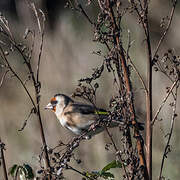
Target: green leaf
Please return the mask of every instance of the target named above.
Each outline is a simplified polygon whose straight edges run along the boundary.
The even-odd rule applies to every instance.
[[[109,172],[100,171],[103,173],[101,173],[101,177],[103,177],[105,179],[114,179],[115,178],[113,174]]]
[[[34,178],[33,168],[32,170],[31,166],[27,165],[29,164],[24,164],[23,167],[25,170],[25,175],[27,179],[31,179]]]
[[[12,176],[13,178],[15,176],[17,169],[18,171],[18,166],[19,165],[15,164],[13,166],[9,168],[9,170],[8,174]]]
[[[105,167],[101,170],[105,172],[111,169],[112,168],[122,168],[122,163],[119,161],[113,160],[113,161],[105,166]]]

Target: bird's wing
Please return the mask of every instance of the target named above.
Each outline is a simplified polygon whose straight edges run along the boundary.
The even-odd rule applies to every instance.
[[[100,109],[96,109],[94,106],[86,104],[77,103],[73,103],[69,105],[67,109],[66,107],[64,110],[64,113],[65,117],[69,119],[74,124],[79,127],[83,129],[88,129],[88,128],[92,123],[98,119],[98,114],[105,115],[105,113],[109,113],[107,111]]]
[[[108,115],[108,112],[106,110],[98,108],[95,108],[94,106],[86,104],[74,103],[73,102],[72,107],[74,112],[84,114],[85,116],[85,114],[89,115],[87,114],[103,115]]]

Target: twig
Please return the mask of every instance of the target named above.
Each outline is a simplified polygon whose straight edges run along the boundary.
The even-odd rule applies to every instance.
[[[142,23],[144,31],[146,38],[147,54],[148,58],[147,63],[147,90],[148,90],[146,94],[146,145],[147,149],[146,154],[146,160],[148,175],[148,179],[151,180],[152,180],[152,128],[151,124],[152,120],[152,54],[150,36],[149,29],[148,10],[149,9],[148,6],[149,1],[148,0],[144,0],[144,18]]]
[[[4,148],[5,144],[1,141],[1,137],[0,140],[0,156],[2,157],[0,157],[2,160],[3,172],[4,176],[4,180],[8,180],[8,176],[7,173],[5,159],[4,154],[3,150],[4,152]]]
[[[83,15],[84,15],[91,25],[95,25],[94,24],[87,14],[82,7],[82,5],[78,3],[77,5]]]
[[[165,104],[166,101],[173,90],[179,80],[177,79],[172,85],[168,92],[164,98],[161,104],[154,117],[151,124],[153,126],[157,118],[157,117],[159,114],[161,110]]]
[[[30,4],[33,10],[36,17],[39,30],[39,32],[41,35],[40,49],[39,50],[38,60],[36,74],[37,72],[36,77],[36,81],[38,84],[39,80],[39,71],[41,59],[42,51],[43,47],[44,35],[44,24],[46,20],[45,17],[44,13],[40,10],[39,10],[42,16],[42,20],[43,20],[42,24],[42,28],[40,22],[40,21],[37,10],[34,4],[35,3],[32,3]]]
[[[69,165],[67,165],[67,168],[74,171],[88,179],[93,180],[95,179],[90,177],[89,177],[84,173],[83,173]]]
[[[36,104],[32,97],[22,80],[14,70],[9,63],[5,55],[1,46],[0,45],[0,50],[3,58],[6,62],[8,66],[8,67],[15,77],[19,80],[29,97],[32,103],[36,113],[38,117],[38,119],[40,130],[42,143],[44,148],[45,148],[44,153],[45,151],[45,158],[46,168],[49,168],[50,170],[50,162],[47,149],[47,145],[44,133],[41,117],[39,104],[40,100],[40,94],[39,96],[40,90],[40,83],[39,81],[37,82],[29,59],[25,56],[23,52],[16,42],[8,26],[8,24],[3,23],[2,18],[0,18],[0,19],[6,28],[8,32],[4,32],[10,42],[17,50],[23,58],[26,66],[27,66],[28,70],[31,75],[32,80],[35,90],[36,100]],[[42,39],[41,44],[40,51],[38,61],[39,65],[38,66],[38,71],[36,72],[39,76],[39,69],[41,56],[42,50],[42,45],[43,41]],[[40,24],[40,22],[38,22],[38,27]],[[33,48],[35,46],[33,45],[31,48]],[[32,53],[32,49],[30,51],[30,53]],[[51,178],[51,176],[48,177]],[[38,77],[37,79],[39,79]],[[44,24],[43,25],[44,27]],[[42,37],[43,39],[43,36]]]
[[[144,81],[143,78],[140,73],[131,59],[129,55],[129,50],[131,46],[132,42],[131,44],[130,36],[130,32],[128,30],[128,47],[126,53],[127,51],[126,55],[127,53],[127,58],[134,69],[136,73],[139,78],[139,80],[140,80],[143,87],[146,93],[148,92],[146,91],[148,91]]]
[[[3,75],[0,82],[0,88],[1,88],[3,83],[5,79],[5,77],[9,71],[10,70],[6,70]]]
[[[4,59],[9,69],[12,73],[19,81],[23,87],[30,99],[34,107],[35,109],[36,107],[36,106],[32,97],[30,93],[25,85],[19,76],[12,67],[9,63],[7,59],[1,46],[0,47],[1,57]]]
[[[147,33],[146,28],[144,22],[144,16],[142,16],[140,12],[142,11],[144,11],[144,8],[143,10],[141,2],[139,2],[141,7],[141,9],[139,12],[138,6],[137,8],[136,4],[134,0],[130,0],[131,5],[132,5],[136,12],[140,20],[141,25],[142,24],[146,37],[147,35]]]
[[[32,108],[28,116],[25,120],[22,127],[20,127],[22,128],[17,131],[21,131],[24,130],[25,126],[26,126],[27,122],[33,113],[35,113],[35,109],[33,108]]]
[[[124,75],[123,73],[127,94],[132,94],[132,90],[131,88],[129,76],[125,56],[123,52],[122,44],[121,44],[119,36],[117,32],[119,31],[116,23],[116,19],[114,13],[110,0],[107,0],[107,6],[109,11],[108,12],[111,19],[113,30],[113,31],[115,34],[115,42],[114,42],[117,47],[119,52],[118,53],[122,68]],[[138,124],[136,119],[135,116],[135,112],[134,107],[133,100],[131,97],[130,108],[131,115],[130,119],[131,119],[134,131],[134,136],[136,139],[136,145],[140,162],[140,166],[142,167],[144,175],[143,173],[144,178],[147,178],[147,171],[145,157],[144,153],[143,144],[142,138],[138,128]],[[121,81],[121,77],[118,75],[119,76],[119,80]],[[132,142],[130,142],[129,142],[131,147]],[[119,69],[116,70],[119,71]],[[131,141],[131,137],[130,140]]]
[[[146,94],[147,92],[147,88],[142,76],[138,70],[136,66],[133,62],[130,57],[127,57],[127,58],[130,62],[130,63],[134,69],[134,70],[139,78],[139,80],[140,80],[144,90],[145,90]]]
[[[129,176],[126,169],[126,166],[125,166],[120,154],[120,153],[117,147],[115,142],[114,141],[114,140],[107,127],[105,127],[105,129],[112,143],[117,155],[119,159],[122,163],[122,166],[125,173],[126,178],[129,180]]]
[[[168,31],[171,25],[172,21],[176,6],[177,2],[177,0],[174,0],[172,9],[170,14],[170,18],[168,22],[168,24],[165,31],[164,32],[159,41],[154,53],[153,60],[155,56],[156,56],[159,49]]]
[[[177,115],[176,114],[177,100],[177,96],[178,84],[176,87],[175,97],[174,97],[173,112],[171,122],[170,132],[168,134],[168,138],[164,151],[161,163],[161,165],[159,179],[160,180],[161,180],[162,176],[162,173],[164,165],[165,159],[167,158],[167,154],[168,154],[170,150],[169,151],[170,145],[170,143],[173,131],[175,119]]]

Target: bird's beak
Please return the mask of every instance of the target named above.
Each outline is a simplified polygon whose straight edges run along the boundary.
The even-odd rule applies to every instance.
[[[44,108],[47,109],[53,109],[53,107],[51,103],[50,103]]]

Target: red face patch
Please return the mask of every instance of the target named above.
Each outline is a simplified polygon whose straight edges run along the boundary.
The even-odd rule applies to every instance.
[[[57,101],[55,97],[51,99],[51,103],[53,107],[52,111],[53,109],[54,113],[56,111],[56,107]]]

